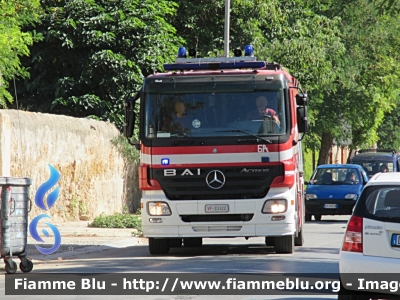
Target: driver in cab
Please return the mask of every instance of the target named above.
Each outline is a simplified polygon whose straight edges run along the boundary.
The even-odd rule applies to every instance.
[[[268,99],[264,96],[260,96],[256,98],[256,109],[248,113],[246,117],[246,120],[257,120],[262,119],[267,117],[271,118],[279,125],[280,125],[280,121],[276,112],[272,109],[267,107],[268,105]]]
[[[191,121],[189,117],[187,116],[186,111],[185,103],[183,101],[179,100],[175,103],[174,110],[175,108],[175,110],[174,114],[170,117],[166,118],[166,119],[162,127],[163,131],[185,131],[190,130],[191,125]]]

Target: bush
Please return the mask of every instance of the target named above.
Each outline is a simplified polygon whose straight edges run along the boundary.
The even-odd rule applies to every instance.
[[[104,213],[94,219],[92,223],[88,224],[89,227],[108,228],[132,228],[137,230],[137,234],[141,236],[141,230],[142,224],[140,215],[136,214],[126,214],[116,213],[112,215],[108,215],[107,217]]]

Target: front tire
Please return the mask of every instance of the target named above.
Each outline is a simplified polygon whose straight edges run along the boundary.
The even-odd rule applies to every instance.
[[[294,251],[294,236],[292,235],[289,235],[285,236],[275,237],[274,246],[276,254],[277,253],[288,254],[292,254]]]
[[[149,250],[150,254],[156,255],[167,254],[169,254],[168,253],[170,249],[169,240],[167,239],[161,239],[149,238]]]
[[[311,221],[311,216],[312,218],[311,214],[305,214],[305,221]]]
[[[302,227],[298,233],[297,237],[294,238],[294,245],[297,246],[303,246],[304,244],[304,238],[302,230]]]

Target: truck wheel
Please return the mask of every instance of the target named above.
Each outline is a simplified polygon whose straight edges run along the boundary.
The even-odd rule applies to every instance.
[[[318,214],[319,215],[314,215],[315,222],[316,221],[321,221],[322,215]]]
[[[265,242],[267,246],[274,246],[275,242],[275,237],[265,237]]]
[[[184,238],[183,241],[185,247],[201,247],[202,245],[202,238]]]
[[[161,239],[149,238],[149,250],[150,254],[156,254],[154,255],[164,254],[168,254],[168,253],[170,249],[169,240],[167,239]]]
[[[276,254],[277,253],[292,254],[294,251],[294,236],[292,235],[287,235],[285,236],[275,237],[274,246]]]
[[[175,238],[171,238],[170,240],[169,238],[169,244],[171,248],[174,247],[181,247],[182,245],[182,239]]]
[[[312,218],[311,214],[305,214],[305,221],[311,221],[311,216]]]
[[[294,238],[294,245],[297,246],[303,246],[304,244],[304,238],[302,230],[302,227],[298,233],[298,236]]]

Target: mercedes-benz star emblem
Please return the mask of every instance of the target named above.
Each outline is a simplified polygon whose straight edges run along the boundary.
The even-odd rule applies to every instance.
[[[224,174],[220,171],[216,170],[212,170],[214,171],[209,172],[206,177],[206,182],[208,186],[212,189],[219,189],[223,187],[225,183],[225,178]]]

